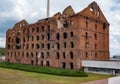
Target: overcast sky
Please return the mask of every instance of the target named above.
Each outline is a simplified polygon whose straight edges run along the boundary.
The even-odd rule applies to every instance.
[[[38,20],[46,17],[46,4],[47,0],[0,0],[0,47],[5,47],[5,39],[6,35],[5,35],[8,28],[12,28],[15,23],[18,22],[23,19],[26,19],[28,23],[32,23],[37,21]],[[94,0],[95,1],[97,2],[104,14],[110,24],[110,52],[111,56],[114,55],[120,55],[120,22],[120,0]],[[56,13],[58,12],[62,12],[67,6],[71,5],[76,13],[79,12],[90,4],[93,0],[50,0],[50,16],[52,16]]]

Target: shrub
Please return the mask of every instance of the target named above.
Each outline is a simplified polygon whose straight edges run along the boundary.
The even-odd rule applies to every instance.
[[[4,62],[5,63],[0,63],[0,67],[14,69],[25,71],[33,72],[40,73],[48,74],[55,75],[63,76],[78,77],[87,77],[88,76],[85,72],[78,70],[71,70],[59,68],[52,68],[46,67],[36,66],[21,64],[16,64]]]

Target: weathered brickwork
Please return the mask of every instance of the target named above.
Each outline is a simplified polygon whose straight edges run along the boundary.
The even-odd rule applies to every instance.
[[[41,66],[58,67],[72,69],[81,69],[81,60],[109,60],[109,24],[105,18],[101,10],[95,1],[86,7],[83,11],[82,9],[82,11],[75,14],[75,13],[71,6],[67,7],[63,12],[64,13],[57,13],[52,17],[40,20],[32,24],[28,24],[25,20],[23,20],[15,24],[13,28],[8,30],[6,34],[6,62],[18,63],[27,64],[37,65]]]

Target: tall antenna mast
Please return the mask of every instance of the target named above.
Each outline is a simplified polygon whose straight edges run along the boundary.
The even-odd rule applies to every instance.
[[[49,13],[50,7],[49,9],[50,3],[50,2],[51,1],[47,0],[47,18],[49,18]]]

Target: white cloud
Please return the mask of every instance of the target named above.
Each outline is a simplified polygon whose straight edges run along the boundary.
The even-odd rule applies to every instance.
[[[5,38],[0,38],[0,47],[5,47],[5,40],[6,42]]]

